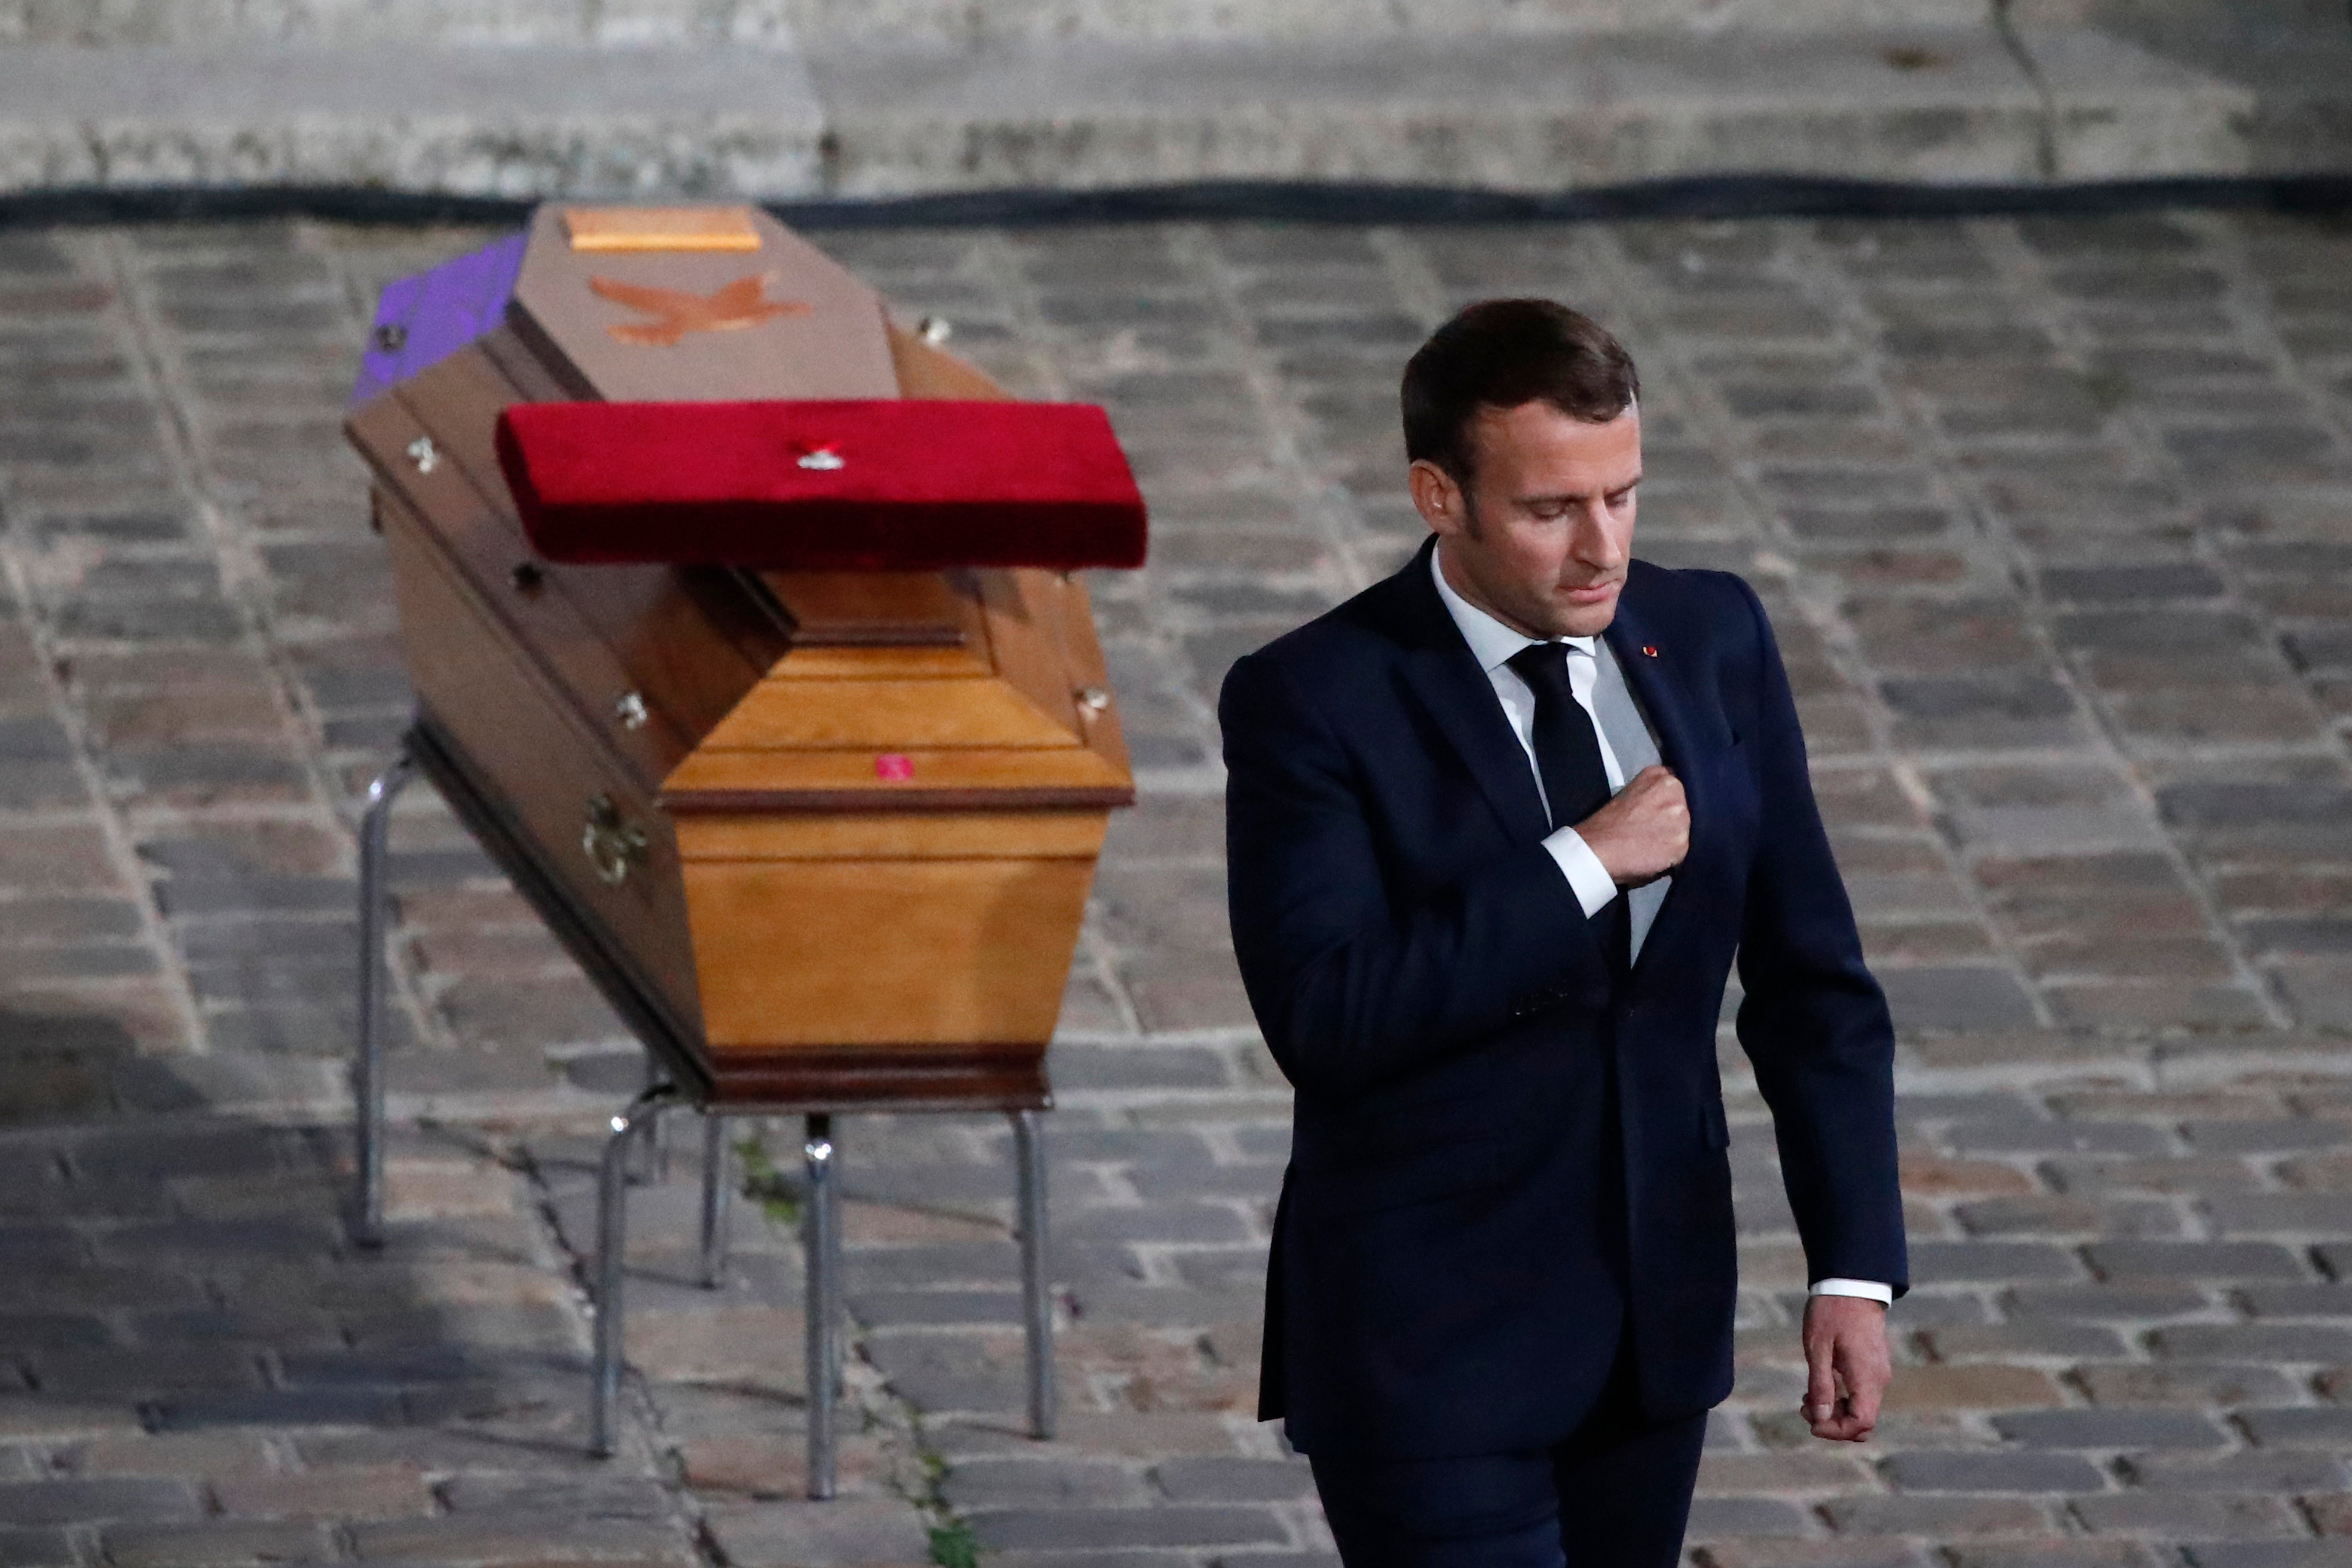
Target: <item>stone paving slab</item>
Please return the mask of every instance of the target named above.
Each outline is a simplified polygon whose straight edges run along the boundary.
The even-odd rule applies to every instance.
[[[744,1208],[724,1288],[694,1284],[692,1137],[634,1197],[631,1372],[620,1456],[583,1457],[593,1164],[601,1120],[643,1079],[637,1051],[427,790],[411,792],[394,826],[399,924],[390,1246],[366,1255],[342,1240],[356,800],[407,711],[381,563],[336,420],[376,289],[486,236],[285,224],[0,234],[0,1561],[33,1563],[911,1563],[973,1542],[992,1568],[1328,1568],[1333,1559],[1300,1462],[1250,1417],[1266,1219],[1286,1151],[1286,1092],[1251,1026],[1226,948],[1213,691],[1231,658],[1392,568],[1420,534],[1399,487],[1392,388],[1402,356],[1458,301],[1503,291],[1557,293],[1618,324],[1643,366],[1650,470],[1639,547],[1654,560],[1738,569],[1762,591],[1800,692],[1822,803],[1902,1028],[1901,1113],[1919,1288],[1895,1310],[1901,1371],[1882,1436],[1859,1450],[1813,1444],[1795,1416],[1802,1269],[1754,1086],[1726,1037],[1743,1270],[1738,1387],[1715,1421],[1691,1539],[1694,1568],[2074,1564],[2195,1568],[2352,1563],[2352,226],[2187,213],[2091,220],[1381,229],[1250,225],[832,234],[825,245],[1021,392],[1107,404],[1155,509],[1151,566],[1094,584],[1143,792],[1113,827],[1052,1059],[1060,1436],[1023,1436],[1009,1134],[990,1117],[845,1119],[852,1412],[841,1502],[803,1500],[800,1269],[786,1183]],[[793,1130],[740,1124],[783,1164]]]
[[[469,16],[415,0],[402,6],[0,8],[0,193],[89,187],[339,186],[488,195],[738,195],[776,200],[1250,180],[1454,185],[1536,193],[1727,174],[2016,185],[2135,178],[2340,174],[2352,157],[2352,29],[2340,15],[2266,16],[2259,27],[2155,28],[2066,5],[1820,3],[1684,13],[1526,6],[1499,12],[1310,0],[1288,7],[903,5],[730,5],[518,0]]]
[[[1471,15],[1441,0],[1265,0],[1245,10],[1217,0],[1001,0],[982,8],[950,0],[0,0],[0,42],[90,45],[205,41],[230,33],[270,40],[381,44],[424,37],[475,43],[593,43],[613,46],[759,41],[795,36],[824,44],[909,40],[981,47],[1022,39],[1302,37],[1416,31],[1549,32],[1615,28],[1633,19],[1660,29],[1713,26],[1816,29],[1867,18],[1879,23],[1962,25],[1984,20],[1985,0],[1657,0],[1636,9],[1618,0],[1550,0]],[[2032,20],[2084,20],[2082,0],[2026,0]],[[2275,8],[2304,0],[2249,0]],[[2129,0],[2102,11],[2146,9]]]
[[[824,115],[800,54],[782,47],[604,49],[578,44],[463,47],[411,39],[340,47],[202,43],[91,48],[37,47],[0,51],[0,179],[6,188],[231,184],[335,185],[504,194],[647,189],[794,194],[818,188]]]

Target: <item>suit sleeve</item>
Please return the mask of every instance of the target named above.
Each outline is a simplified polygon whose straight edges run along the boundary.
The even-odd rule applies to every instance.
[[[1738,962],[1744,993],[1736,1028],[1773,1116],[1785,1185],[1813,1280],[1834,1277],[1887,1282],[1899,1296],[1908,1286],[1893,1108],[1894,1030],[1882,991],[1865,965],[1851,907],[1821,821],[1793,699],[1769,624],[1751,588],[1738,584],[1756,629],[1759,689],[1752,746],[1766,830],[1750,873]]]
[[[1537,842],[1511,851],[1413,903],[1391,900],[1351,757],[1280,666],[1253,656],[1235,664],[1219,701],[1226,764],[1229,898],[1235,954],[1257,1019],[1279,1066],[1301,1092],[1338,1099],[1475,1041],[1546,1005],[1605,1005],[1607,976],[1576,896],[1550,853]]]

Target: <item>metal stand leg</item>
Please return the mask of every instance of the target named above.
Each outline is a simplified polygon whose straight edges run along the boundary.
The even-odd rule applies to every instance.
[[[387,987],[385,867],[390,815],[394,800],[415,773],[415,762],[404,749],[370,785],[360,833],[358,1044],[354,1072],[358,1186],[352,1230],[356,1244],[373,1248],[383,1244],[383,1193],[384,1098],[382,1058],[384,994]]]
[[[595,1334],[591,1450],[596,1458],[609,1457],[614,1451],[614,1418],[623,1364],[625,1316],[624,1286],[626,1236],[627,1166],[632,1147],[672,1103],[675,1091],[666,1084],[648,1089],[611,1121],[612,1133],[600,1163],[599,1219],[599,1283],[595,1303]]]
[[[667,1123],[657,1119],[648,1137],[641,1143],[630,1179],[640,1184],[658,1184],[666,1183],[669,1176]],[[646,1093],[653,1093],[669,1081],[659,1060],[648,1050],[646,1056],[644,1087]]]
[[[717,1289],[722,1281],[727,1263],[732,1192],[723,1118],[714,1110],[704,1110],[704,1142],[700,1224],[701,1285],[706,1289]]]
[[[1047,1250],[1046,1168],[1036,1111],[1025,1110],[1012,1112],[1018,1163],[1019,1238],[1022,1251],[1024,1321],[1028,1370],[1029,1423],[1032,1436],[1048,1440],[1055,1436],[1056,1407]]]
[[[803,1228],[806,1281],[806,1375],[808,1393],[808,1497],[821,1500],[834,1497],[835,1489],[835,1408],[839,1394],[839,1365],[835,1341],[838,1305],[839,1235],[835,1184],[836,1163],[828,1114],[810,1114],[806,1119],[803,1154],[807,1185]]]

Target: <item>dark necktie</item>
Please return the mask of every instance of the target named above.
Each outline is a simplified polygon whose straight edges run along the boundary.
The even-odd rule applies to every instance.
[[[1509,667],[1527,683],[1535,699],[1532,735],[1536,758],[1554,829],[1583,821],[1609,801],[1612,795],[1596,727],[1588,710],[1575,699],[1567,665],[1571,650],[1562,643],[1534,643],[1508,660]],[[1596,937],[1613,968],[1622,973],[1630,964],[1630,925],[1622,893],[1589,919]]]
[[[1589,712],[1574,697],[1567,663],[1571,651],[1564,643],[1535,643],[1511,658],[1509,665],[1528,685],[1535,699],[1533,727],[1534,750],[1553,828],[1572,826],[1589,816],[1610,800],[1611,791],[1596,730]]]

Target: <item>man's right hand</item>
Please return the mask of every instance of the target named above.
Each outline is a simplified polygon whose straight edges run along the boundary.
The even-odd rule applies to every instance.
[[[1576,831],[1621,888],[1639,887],[1672,870],[1685,857],[1688,849],[1689,816],[1683,785],[1674,773],[1661,764],[1644,768],[1602,807],[1576,826]]]

